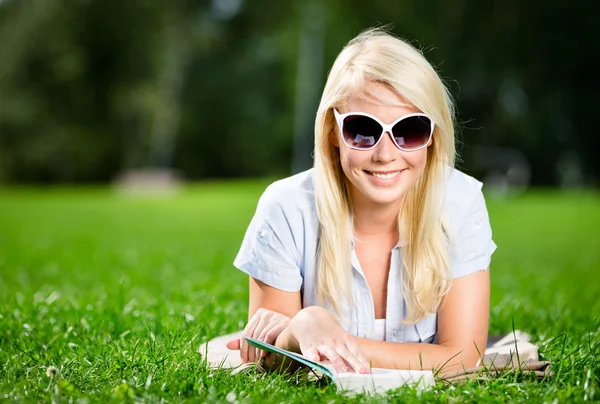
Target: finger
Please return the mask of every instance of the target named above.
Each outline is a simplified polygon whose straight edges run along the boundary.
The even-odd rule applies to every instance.
[[[287,322],[282,322],[284,323],[277,323],[273,325],[272,326],[268,331],[264,333],[264,341],[270,343],[270,344],[274,344],[277,338],[286,328],[288,324]]]
[[[317,349],[321,355],[325,356],[331,363],[334,367],[338,373],[348,372],[349,370],[344,361],[335,348],[330,346],[322,345]]]
[[[285,327],[274,327],[265,337],[265,342],[266,342],[274,346],[277,339],[277,338],[281,333]],[[262,352],[262,356],[265,357],[268,353],[269,352],[263,351]]]
[[[240,350],[240,346],[241,340],[240,338],[236,338],[226,342],[226,347],[230,350]]]
[[[351,363],[356,372],[361,373],[370,373],[370,363],[368,359],[360,349],[356,343],[351,339],[346,343],[347,349],[351,352],[356,360],[356,363]]]
[[[268,324],[267,326],[262,329],[260,334],[258,337],[259,340],[263,342],[271,344],[271,342],[267,338],[270,334],[270,333],[274,326],[273,324]],[[266,357],[266,351],[262,350],[257,350],[256,355],[257,353],[257,357],[262,358]]]
[[[301,347],[301,352],[303,356],[312,361],[318,362],[322,359],[319,353],[316,348],[311,346],[312,347],[307,347],[305,348]]]
[[[240,338],[240,356],[242,363],[247,363],[248,361],[248,357],[247,350],[248,352],[248,347],[247,343],[243,337],[241,340]]]
[[[349,349],[345,345],[341,345],[336,348],[336,350],[339,356],[350,366],[350,370],[352,370],[358,373],[362,373],[366,371],[366,369],[363,365]]]
[[[253,338],[257,339],[261,341],[260,334],[264,328],[268,326],[268,319],[265,318],[265,316],[261,316],[251,336]],[[248,362],[256,362],[260,357],[260,349],[255,347],[249,347],[248,352]]]
[[[285,328],[285,324],[270,324],[262,330],[261,334],[259,338],[262,341],[269,344],[274,344],[277,338]],[[267,351],[260,350],[260,356],[264,358],[267,354]]]
[[[244,329],[242,335],[240,342],[240,356],[243,363],[247,363],[249,360],[248,355],[249,347],[247,343],[243,337],[252,337],[255,329],[259,321],[260,315],[255,314],[250,320]]]

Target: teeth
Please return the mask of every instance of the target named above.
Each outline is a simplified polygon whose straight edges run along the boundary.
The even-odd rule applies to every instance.
[[[381,174],[373,172],[371,174],[376,177],[382,179],[388,180],[393,178],[399,174],[401,172],[399,171],[397,172],[386,174]]]

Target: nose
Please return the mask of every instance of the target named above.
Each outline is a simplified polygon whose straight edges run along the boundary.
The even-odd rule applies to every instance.
[[[374,149],[373,160],[376,161],[385,163],[390,162],[395,160],[399,150],[392,139],[392,135],[388,132],[383,134],[383,137]]]

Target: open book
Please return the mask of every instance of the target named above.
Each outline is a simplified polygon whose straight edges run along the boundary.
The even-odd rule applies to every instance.
[[[352,393],[384,393],[388,390],[408,385],[418,389],[424,389],[434,385],[435,381],[432,371],[404,370],[396,370],[372,368],[371,373],[363,374],[352,372],[338,373],[330,363],[326,362],[314,362],[297,353],[285,350],[249,337],[244,337],[248,344],[266,351],[277,354],[283,355],[309,367],[320,373],[329,377],[336,385],[341,390]]]

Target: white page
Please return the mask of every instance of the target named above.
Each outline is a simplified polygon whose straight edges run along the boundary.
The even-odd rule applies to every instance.
[[[399,370],[372,368],[370,374],[361,374],[352,372],[340,373],[334,373],[335,377],[335,382],[342,390],[346,390],[352,393],[359,393],[363,392],[368,393],[384,393],[388,390],[397,388],[406,385],[410,386],[419,390],[426,389],[436,384],[432,371]]]

